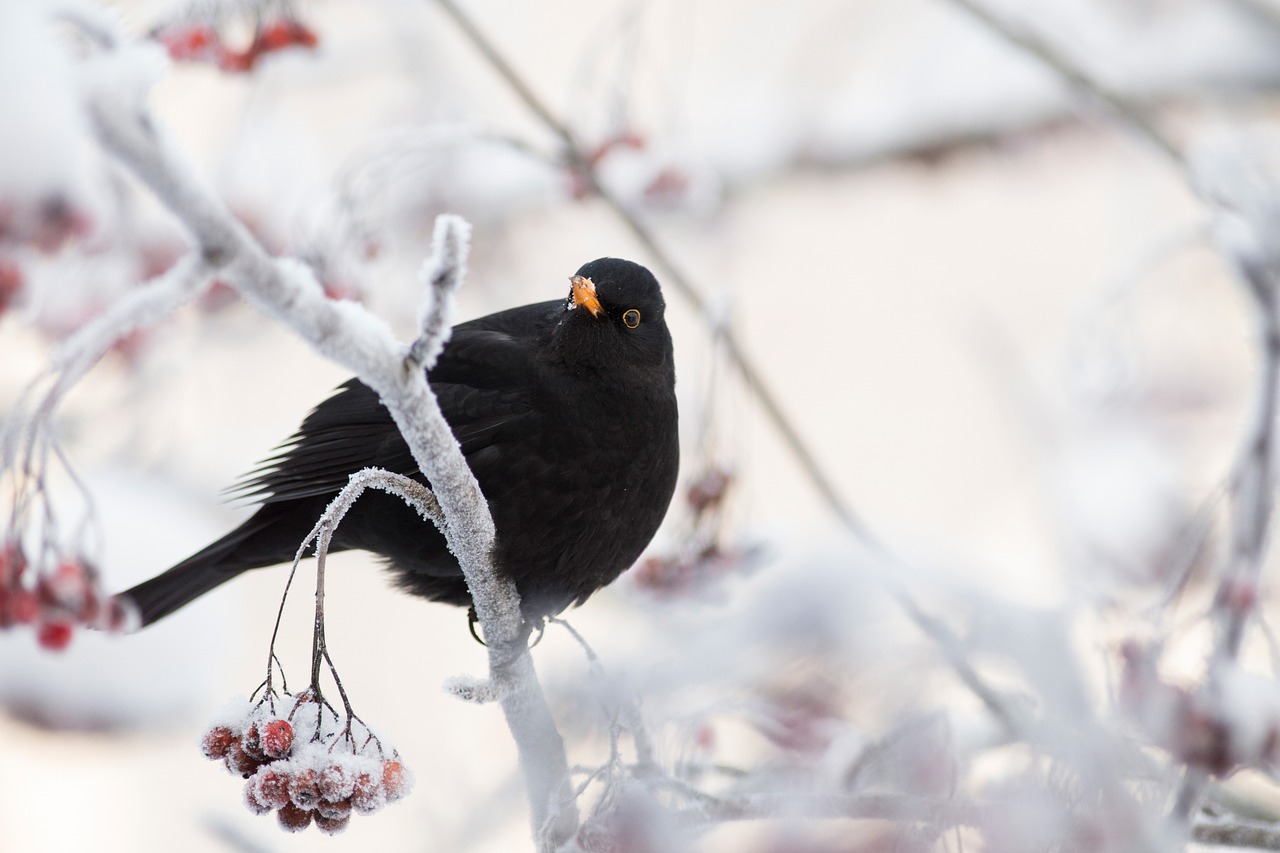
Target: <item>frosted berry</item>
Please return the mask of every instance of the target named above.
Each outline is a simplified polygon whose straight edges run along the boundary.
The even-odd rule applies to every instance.
[[[244,749],[241,741],[236,740],[228,750],[225,759],[228,770],[243,777],[247,778],[255,773],[260,763],[249,755]]]
[[[349,817],[352,812],[352,806],[350,798],[346,798],[335,802],[331,802],[323,800],[317,805],[316,810],[318,815],[333,819],[340,818]]]
[[[331,835],[342,831],[346,828],[350,821],[350,814],[340,817],[332,818],[326,817],[322,814],[317,813],[314,817],[315,825],[321,832]]]
[[[288,721],[281,719],[274,719],[258,725],[260,748],[268,759],[278,759],[288,755],[292,747],[294,735],[292,727]]]
[[[256,783],[256,776],[245,781],[243,798],[246,806],[253,813],[259,815],[267,814],[272,810],[272,806],[262,801],[258,794]]]
[[[206,758],[213,760],[225,758],[230,748],[237,738],[230,728],[226,726],[215,726],[205,733],[201,742],[201,749]]]
[[[241,740],[241,744],[245,753],[257,762],[263,762],[266,757],[261,749],[259,728],[257,723],[251,723],[245,730]]]
[[[321,770],[318,780],[319,789],[323,799],[329,802],[335,802],[347,799],[352,796],[355,786],[355,775],[339,764],[330,764]]]
[[[277,813],[278,821],[282,828],[290,832],[299,832],[306,829],[312,821],[313,813],[289,803],[282,807]]]
[[[290,802],[290,795],[289,790],[291,778],[288,773],[273,769],[268,766],[259,769],[251,780],[254,786],[254,794],[258,802],[271,808],[282,808]]]
[[[289,784],[289,793],[291,802],[298,808],[308,810],[313,809],[321,800],[321,793],[318,785],[319,773],[313,769],[307,769],[293,774]]]
[[[362,814],[371,814],[381,809],[387,802],[386,794],[382,786],[381,778],[368,773],[362,773],[357,776],[351,800],[354,810]]]
[[[411,784],[406,768],[398,760],[390,759],[383,762],[383,771],[382,780],[387,802],[393,803],[398,801],[408,794]]]
[[[52,622],[41,625],[37,637],[40,647],[53,651],[63,651],[69,644],[72,637],[72,625],[67,622]]]

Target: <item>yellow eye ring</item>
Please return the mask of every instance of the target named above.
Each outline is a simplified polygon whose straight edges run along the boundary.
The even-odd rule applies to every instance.
[[[641,316],[639,311],[635,309],[628,309],[622,316],[623,323],[629,328],[633,329],[637,328],[641,321]]]

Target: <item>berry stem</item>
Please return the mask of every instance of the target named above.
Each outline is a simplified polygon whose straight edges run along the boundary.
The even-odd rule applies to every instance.
[[[319,681],[322,661],[328,657],[324,628],[324,600],[326,560],[333,529],[329,522],[323,520],[316,544],[316,553],[317,565],[316,572],[315,611],[311,668],[311,689],[317,697],[322,696]]]

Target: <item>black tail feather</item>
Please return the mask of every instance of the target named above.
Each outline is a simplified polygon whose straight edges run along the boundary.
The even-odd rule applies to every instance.
[[[295,525],[277,525],[274,516],[278,514],[264,507],[230,533],[157,576],[141,583],[120,594],[134,603],[141,618],[141,626],[150,625],[247,570],[274,565],[291,560],[307,531],[293,535]]]

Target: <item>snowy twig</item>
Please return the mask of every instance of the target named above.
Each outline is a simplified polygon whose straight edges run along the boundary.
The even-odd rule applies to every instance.
[[[1184,164],[1184,157],[1179,147],[1144,114],[1142,110],[1130,101],[1088,74],[1049,41],[1024,26],[1012,21],[989,8],[983,0],[950,0],[953,4],[968,12],[995,33],[1013,45],[1032,55],[1052,69],[1074,88],[1088,95],[1105,106],[1125,124],[1180,166]]]
[[[1280,851],[1280,825],[1235,819],[1230,821],[1205,820],[1196,822],[1192,829],[1191,838],[1198,843],[1225,847],[1234,847],[1273,851]]]
[[[518,747],[528,787],[534,827],[541,829],[547,821],[549,805],[568,776],[563,746],[524,645],[525,631],[514,583],[494,570],[491,559],[495,536],[492,516],[421,369],[445,342],[453,290],[464,275],[466,224],[458,217],[442,216],[437,232],[437,257],[421,326],[425,332],[411,349],[397,342],[386,325],[355,303],[329,301],[309,269],[296,261],[272,259],[201,181],[141,106],[120,110],[117,103],[101,98],[90,101],[89,112],[102,145],[131,169],[194,235],[206,264],[252,303],[295,332],[325,356],[351,370],[378,393],[439,500],[448,544],[462,568],[489,646],[492,678],[513,686],[503,698],[503,709]],[[572,831],[577,814],[562,809],[556,838]]]
[[[441,218],[436,223],[432,256],[423,266],[421,277],[424,286],[424,295],[419,320],[420,330],[419,335],[410,348],[408,359],[412,368],[430,370],[438,357],[452,325],[452,300],[438,298],[437,294],[445,295],[454,293],[461,287],[469,248],[470,228],[464,221]]]

